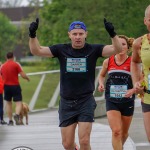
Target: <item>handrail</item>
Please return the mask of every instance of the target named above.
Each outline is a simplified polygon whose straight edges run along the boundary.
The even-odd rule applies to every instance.
[[[32,73],[27,73],[28,76],[41,75],[42,75],[37,87],[30,101],[29,106],[31,111],[33,110],[37,100],[42,86],[45,78],[46,76],[46,74],[54,73],[58,73],[61,71],[59,70],[52,70],[50,71],[44,71]],[[60,90],[60,84],[59,82],[54,93],[52,97],[49,102],[48,107],[54,107],[58,98]],[[100,71],[102,67],[103,66],[97,66],[96,69],[99,69],[99,73],[98,73],[96,78],[95,79],[95,90],[98,84],[98,79]],[[94,92],[95,94],[95,91]]]

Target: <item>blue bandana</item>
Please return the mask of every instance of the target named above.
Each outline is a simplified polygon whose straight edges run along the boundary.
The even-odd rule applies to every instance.
[[[84,23],[79,21],[75,21],[71,23],[69,27],[69,30],[67,31],[70,31],[74,29],[82,29],[86,31],[86,27]]]

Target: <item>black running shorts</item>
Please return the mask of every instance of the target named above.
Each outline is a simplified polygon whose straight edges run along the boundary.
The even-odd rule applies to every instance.
[[[61,98],[59,106],[59,127],[65,127],[70,125],[74,123],[81,122],[94,122],[94,111],[96,107],[96,103],[94,98],[93,95],[91,95],[80,99],[72,100],[67,100],[63,98]]]
[[[11,101],[13,99],[14,102],[21,101],[22,101],[22,96],[21,89],[20,85],[4,85],[4,100],[9,101]]]
[[[133,116],[134,110],[134,101],[131,101],[123,103],[116,103],[109,101],[111,100],[106,100],[106,110],[108,111],[113,110],[120,111],[121,115],[126,116]]]
[[[150,112],[150,104],[148,104],[141,102],[142,107],[142,111],[143,113]]]

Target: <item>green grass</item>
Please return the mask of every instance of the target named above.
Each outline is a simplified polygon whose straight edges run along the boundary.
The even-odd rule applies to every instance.
[[[59,81],[59,73],[54,73],[52,74],[46,74],[46,76],[42,87],[40,92],[34,109],[38,109],[47,108],[48,106],[49,101],[50,101],[53,94],[56,88]],[[28,81],[23,79],[20,76],[20,84],[22,89],[23,101],[29,104],[36,89],[39,83],[42,76],[43,75],[35,75],[33,76],[29,76],[30,80],[28,83]],[[35,66],[33,67],[23,67],[24,72],[27,73],[31,73],[36,72],[47,71],[42,67]]]
[[[52,74],[47,74],[45,79],[41,90],[39,94],[39,96],[37,102],[35,106],[36,109],[40,109],[42,106],[42,108],[46,108],[48,107],[48,103],[49,103],[53,95],[53,93],[54,93],[57,86],[59,82],[59,73],[56,73]]]
[[[20,77],[20,82],[22,90],[23,100],[24,101],[29,104],[29,103],[31,99],[38,84],[39,79],[40,81],[40,76],[29,76],[30,80],[28,83],[28,81],[21,78]]]
[[[24,66],[22,67],[25,72],[28,73],[39,72],[43,71],[47,71],[46,68],[47,67],[41,66]]]

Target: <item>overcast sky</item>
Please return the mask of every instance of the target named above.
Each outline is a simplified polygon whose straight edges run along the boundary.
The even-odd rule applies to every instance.
[[[21,6],[27,6],[28,5],[28,1],[26,0],[22,0]]]
[[[21,6],[27,6],[29,2],[27,1],[29,0],[22,0]],[[44,0],[39,0],[42,1]]]

